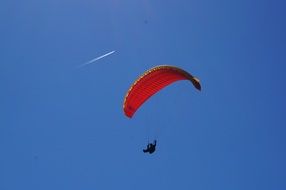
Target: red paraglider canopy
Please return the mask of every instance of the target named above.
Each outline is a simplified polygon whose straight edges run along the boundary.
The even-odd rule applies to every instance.
[[[132,84],[130,88],[126,94],[123,105],[124,112],[127,117],[131,118],[133,115],[142,104],[153,95],[165,87],[176,81],[181,80],[190,80],[196,89],[201,90],[201,86],[199,80],[187,72],[177,67],[165,65],[160,65],[162,66],[157,66],[148,70],[144,73]]]

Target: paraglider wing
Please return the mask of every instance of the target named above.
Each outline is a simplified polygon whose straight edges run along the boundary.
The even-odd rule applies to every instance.
[[[179,80],[190,80],[196,89],[201,90],[201,86],[199,80],[187,72],[177,67],[165,65],[160,65],[162,66],[157,66],[148,70],[144,73],[132,84],[130,88],[126,94],[123,105],[123,109],[126,116],[131,118],[137,110],[146,100],[159,91],[170,84]]]

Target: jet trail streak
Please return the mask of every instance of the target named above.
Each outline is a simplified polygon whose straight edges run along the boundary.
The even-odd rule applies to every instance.
[[[112,51],[110,52],[105,54],[101,56],[95,58],[79,66],[79,68],[83,67],[90,64],[95,62],[101,59],[114,53],[116,51]]]

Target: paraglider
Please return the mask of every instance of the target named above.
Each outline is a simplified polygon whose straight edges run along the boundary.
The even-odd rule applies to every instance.
[[[173,83],[180,80],[189,80],[197,90],[201,90],[200,80],[196,78],[186,71],[180,68],[173,66],[165,65],[161,65],[150,69],[143,73],[131,86],[127,92],[125,96],[123,104],[123,108],[124,112],[127,117],[132,118],[135,113],[144,103],[146,101],[153,95],[160,91],[160,90]],[[155,139],[153,143],[148,143],[147,148],[142,150],[144,151],[142,152],[151,154],[155,152],[156,148],[157,141]]]
[[[155,152],[156,146],[156,142],[158,141],[154,140],[154,143],[148,143],[147,147],[148,148],[144,149],[143,150],[144,153],[148,153],[151,154]]]
[[[177,81],[182,80],[189,80],[197,90],[201,90],[201,86],[199,80],[186,71],[177,67],[173,66],[165,65],[161,65],[155,67],[148,70],[144,73],[132,84],[130,88],[127,92],[124,99],[123,108],[124,112],[127,117],[131,118],[144,102],[148,100],[151,96],[158,92],[165,87]]]

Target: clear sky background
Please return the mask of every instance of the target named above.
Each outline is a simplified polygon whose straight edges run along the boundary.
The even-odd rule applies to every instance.
[[[286,101],[285,76],[286,65],[286,3],[282,0],[178,0],[127,0],[123,1],[115,0],[26,0],[1,0],[0,5],[0,59],[0,190],[7,190],[76,190],[112,189],[139,190],[153,189],[208,190],[286,190],[286,185]],[[159,64],[169,64],[181,67],[201,79],[202,92],[197,92],[187,80],[175,83],[154,96],[135,114],[133,119],[126,118],[122,109],[123,99],[127,90],[135,79],[146,70]],[[157,150],[153,155],[145,154],[141,151],[147,144],[148,139],[152,140],[156,138],[158,142]],[[75,68],[89,60],[114,50],[115,53],[88,66],[79,69]]]

